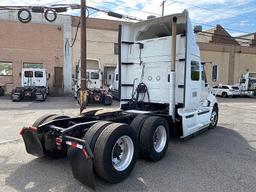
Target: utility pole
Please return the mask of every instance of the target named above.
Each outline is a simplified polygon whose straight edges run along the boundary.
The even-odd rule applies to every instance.
[[[87,60],[87,52],[86,33],[86,0],[81,0],[81,8],[80,6],[81,12],[80,18],[81,20],[80,30],[81,36],[81,56],[80,54],[81,60],[81,81],[80,98],[80,113],[86,108],[87,102],[87,89],[86,82]]]
[[[161,8],[162,6],[162,16],[164,16],[164,10],[165,2],[168,0],[163,0],[160,6]]]

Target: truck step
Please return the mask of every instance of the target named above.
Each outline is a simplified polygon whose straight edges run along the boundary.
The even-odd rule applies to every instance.
[[[133,87],[135,85],[133,84],[121,84],[121,86],[126,87]]]
[[[122,62],[122,65],[133,65],[135,63],[133,62]]]
[[[130,45],[134,44],[134,42],[126,41],[122,41],[122,44],[126,44]]]

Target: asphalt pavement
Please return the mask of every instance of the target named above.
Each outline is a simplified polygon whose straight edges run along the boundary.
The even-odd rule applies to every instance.
[[[220,99],[220,112],[219,125],[216,129],[207,131],[197,136],[186,141],[175,139],[170,142],[165,158],[158,162],[154,163],[139,159],[133,171],[129,177],[121,183],[115,184],[108,184],[96,177],[96,191],[148,191],[197,192],[252,192],[256,191],[256,100],[243,98],[229,98],[227,99]],[[20,138],[19,133],[20,128],[26,125],[32,124],[38,117],[46,113],[59,113],[69,115],[77,115],[79,111],[79,107],[75,101],[71,98],[63,97],[50,98],[45,102],[26,101],[17,103],[13,103],[6,97],[0,97],[0,191],[7,192],[17,191],[22,192],[44,192],[48,191],[55,192],[74,192],[91,191],[73,178],[71,168],[67,159],[53,160],[45,157],[39,158],[33,156],[26,153],[23,142]],[[119,107],[116,102],[113,107]],[[94,107],[103,107],[101,106],[91,106]]]

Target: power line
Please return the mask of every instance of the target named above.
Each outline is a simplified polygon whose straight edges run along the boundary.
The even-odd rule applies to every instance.
[[[222,14],[223,14],[223,11],[220,11],[215,9],[215,10],[204,7],[198,6],[199,5],[195,5],[188,3],[187,3],[183,1],[181,2],[177,0],[171,0],[173,1],[166,5],[168,6],[174,3],[186,4],[187,5],[191,7],[194,7],[199,9],[208,10],[206,11],[217,13],[215,12]],[[231,30],[233,31],[247,33],[251,33],[249,32],[239,31],[234,29],[228,28],[224,28],[227,29]],[[248,19],[248,17],[242,16],[240,14],[240,18],[241,17]],[[233,8],[238,8],[238,6],[237,6]],[[236,14],[234,17],[237,16]],[[206,26],[208,25],[206,24],[205,24]]]
[[[97,3],[110,4],[125,8],[133,10],[140,12],[146,13],[154,15],[161,16],[161,14],[154,13],[152,12],[144,11],[140,9],[134,8],[135,7],[124,6],[120,4],[113,2],[99,2],[92,0],[88,0],[91,1],[93,3]]]

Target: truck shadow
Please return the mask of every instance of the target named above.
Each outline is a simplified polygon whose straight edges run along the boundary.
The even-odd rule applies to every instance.
[[[170,142],[168,150],[165,157],[160,162],[154,163],[143,160],[138,160],[135,168],[131,175],[121,183],[115,184],[108,184],[96,177],[96,191],[168,191],[172,189],[175,191],[205,191],[209,189],[216,189],[211,191],[222,191],[228,186],[234,189],[244,187],[245,191],[247,186],[256,186],[255,182],[256,172],[256,153],[255,149],[251,147],[243,136],[233,130],[223,127],[217,127],[216,129],[205,132],[193,138],[186,141],[175,140]],[[1,162],[3,169],[1,168],[0,175],[11,171],[4,184],[21,192],[39,191],[37,192],[54,191],[74,192],[87,191],[92,191],[73,178],[72,172],[67,159],[52,160],[47,158],[37,158],[26,164],[16,165],[18,164],[8,164],[8,160]]]

